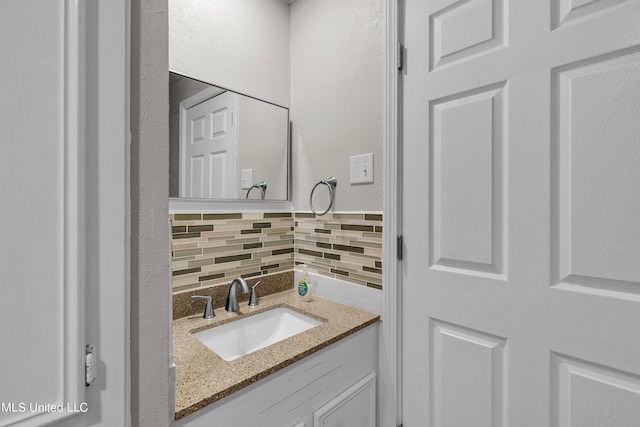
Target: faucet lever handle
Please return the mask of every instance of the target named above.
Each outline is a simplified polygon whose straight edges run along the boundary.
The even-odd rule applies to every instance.
[[[212,297],[210,296],[193,295],[191,298],[194,299],[203,299],[207,302],[206,303],[203,316],[204,319],[210,319],[214,317],[215,317],[215,315],[212,304]]]
[[[261,281],[257,281],[251,288],[251,292],[248,306],[255,306],[259,305],[259,302],[256,290],[256,287],[261,284]]]

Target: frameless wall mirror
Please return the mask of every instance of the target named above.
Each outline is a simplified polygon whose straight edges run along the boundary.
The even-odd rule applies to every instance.
[[[191,198],[229,200],[263,199],[268,200],[288,200],[290,175],[289,112],[287,108],[264,101],[175,73],[169,72],[170,184],[169,193],[172,198]]]

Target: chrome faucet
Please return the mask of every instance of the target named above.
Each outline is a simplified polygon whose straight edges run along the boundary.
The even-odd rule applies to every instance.
[[[257,281],[251,288],[251,292],[248,306],[255,306],[259,305],[259,301],[256,289],[257,286],[261,284],[261,281]]]
[[[190,298],[195,299],[203,299],[207,302],[206,303],[203,316],[204,319],[210,319],[214,317],[215,317],[215,315],[212,304],[212,297],[210,296],[205,296],[195,295]]]
[[[249,288],[247,282],[242,278],[237,278],[232,281],[229,288],[228,297],[226,302],[225,309],[228,312],[235,312],[239,311],[239,306],[237,298],[237,293],[236,288],[238,284],[240,284],[243,294],[249,293]]]

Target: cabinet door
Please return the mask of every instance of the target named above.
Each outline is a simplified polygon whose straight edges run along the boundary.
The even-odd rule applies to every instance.
[[[314,427],[346,427],[351,426],[372,427],[376,427],[376,388],[375,383],[376,377],[375,373],[371,373],[364,378],[342,393],[322,407],[314,412]]]

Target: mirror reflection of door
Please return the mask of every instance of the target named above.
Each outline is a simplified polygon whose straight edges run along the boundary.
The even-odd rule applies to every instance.
[[[284,107],[172,72],[169,72],[169,130],[170,134],[169,171],[169,194],[171,198],[200,199],[226,199],[245,200],[248,188],[263,181],[268,183],[267,200],[287,200],[290,175],[289,152],[289,110]],[[222,100],[235,98],[233,107],[229,105],[212,105]],[[260,198],[260,192],[253,191],[249,198]],[[249,173],[241,177],[242,170]]]
[[[236,139],[235,124],[236,94],[228,91],[200,103],[180,110],[183,116],[180,122],[180,137],[181,167],[182,175],[180,193],[180,197],[199,198],[234,198],[235,179],[236,173]],[[188,99],[182,105],[189,105]]]

